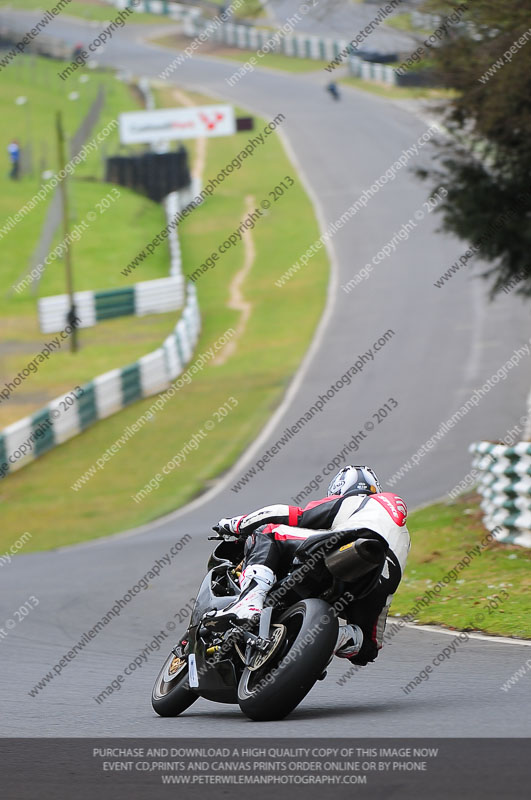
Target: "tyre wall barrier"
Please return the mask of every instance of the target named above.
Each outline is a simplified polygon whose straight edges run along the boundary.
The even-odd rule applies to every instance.
[[[183,34],[191,38],[195,38],[202,32],[210,31],[209,38],[237,48],[250,50],[281,53],[287,56],[303,58],[314,60],[331,60],[337,57],[349,44],[349,40],[336,40],[303,33],[290,33],[284,34],[274,31],[258,28],[248,25],[226,22],[212,30],[208,25],[208,21],[198,17],[183,21]]]
[[[137,283],[133,286],[110,290],[98,291],[84,291],[74,293],[75,312],[79,321],[77,327],[82,328],[91,327],[102,321],[116,317],[129,315],[142,316],[149,314],[164,313],[181,308],[184,301],[184,282],[182,276],[157,279]],[[59,332],[66,327],[70,305],[69,295],[64,294],[39,299],[38,304],[40,330],[45,333]]]
[[[497,541],[519,545],[527,548],[531,547],[531,442],[520,442],[513,446],[482,441],[471,445],[469,449],[473,456],[473,466],[479,475],[477,490],[482,498],[480,506],[484,514],[483,519],[486,528],[491,532],[496,530],[495,537]]]

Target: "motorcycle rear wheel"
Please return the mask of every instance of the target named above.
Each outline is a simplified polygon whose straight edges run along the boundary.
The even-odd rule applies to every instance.
[[[241,711],[254,721],[281,720],[297,707],[323,673],[334,650],[338,633],[338,621],[329,604],[319,599],[312,598],[298,602],[282,613],[275,622],[286,626],[286,635],[283,643],[270,660],[257,670],[245,669],[238,685],[238,701]]]

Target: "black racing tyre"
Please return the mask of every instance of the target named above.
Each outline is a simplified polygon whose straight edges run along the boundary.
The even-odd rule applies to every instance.
[[[245,669],[238,685],[238,700],[240,708],[245,715],[255,721],[278,720],[287,716],[300,703],[323,673],[333,652],[338,637],[338,621],[330,605],[319,598],[300,601],[282,613],[276,622],[285,626],[286,634],[280,647],[262,667],[256,670]]]
[[[164,717],[171,717],[178,716],[198,699],[198,694],[189,688],[188,679],[188,665],[186,657],[179,659],[172,651],[166,660],[155,682],[152,693],[152,706],[156,713]]]

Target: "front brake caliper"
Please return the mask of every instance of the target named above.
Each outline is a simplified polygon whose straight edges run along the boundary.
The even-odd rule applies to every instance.
[[[179,656],[175,656],[171,662],[168,668],[168,676],[172,676],[178,672],[186,663],[186,659],[184,659]]]

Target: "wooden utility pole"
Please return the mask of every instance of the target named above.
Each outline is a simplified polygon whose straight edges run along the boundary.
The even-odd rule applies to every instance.
[[[59,171],[65,171],[65,177],[60,182],[61,201],[63,225],[63,239],[65,247],[64,253],[66,276],[66,283],[67,293],[69,297],[69,304],[68,323],[73,326],[70,338],[70,346],[71,352],[77,352],[77,329],[75,325],[76,313],[75,309],[71,253],[70,238],[70,220],[68,200],[68,190],[66,172],[66,162],[65,139],[61,112],[58,111],[56,117],[56,125],[58,152]]]

